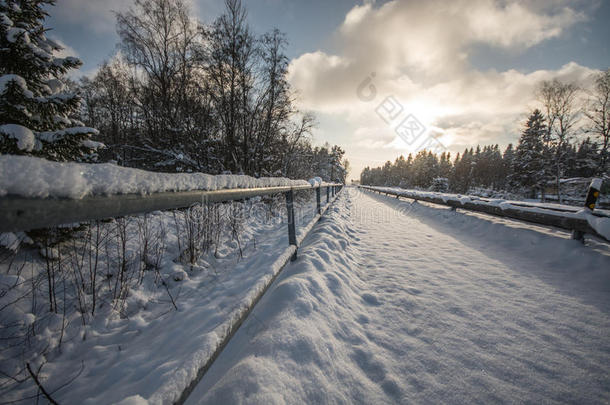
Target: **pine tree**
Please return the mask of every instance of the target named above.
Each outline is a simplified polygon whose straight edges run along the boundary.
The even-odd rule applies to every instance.
[[[599,161],[601,154],[598,150],[598,146],[596,143],[592,142],[590,138],[587,138],[582,141],[574,155],[574,161],[570,168],[569,175],[576,177],[591,177],[595,175],[600,165]]]
[[[472,149],[465,149],[461,156],[458,154],[454,163],[453,175],[450,184],[451,190],[458,193],[466,193],[471,186],[472,178],[472,173],[474,166],[474,150]]]
[[[504,189],[508,184],[513,175],[515,154],[512,143],[507,146],[502,156],[502,164],[501,169],[498,174],[498,184],[499,188]]]
[[[438,173],[440,177],[448,179],[450,177],[452,170],[451,156],[450,152],[443,152],[440,157],[439,164],[439,173]]]
[[[545,119],[540,111],[536,108],[532,113],[528,119],[516,149],[513,161],[513,173],[511,177],[511,181],[514,186],[530,188],[532,192],[537,188],[544,187],[545,180],[544,153],[544,138],[547,133],[547,127]]]
[[[0,4],[0,153],[33,155],[59,161],[76,160],[82,161],[92,157],[94,152],[101,144],[90,140],[91,136],[98,133],[95,129],[86,127],[79,121],[73,118],[79,112],[81,99],[78,95],[70,92],[63,81],[64,75],[71,69],[78,68],[82,63],[79,59],[72,57],[61,58],[53,55],[62,49],[59,45],[45,36],[44,19],[48,14],[43,10],[47,6],[54,5],[55,0],[2,0]]]

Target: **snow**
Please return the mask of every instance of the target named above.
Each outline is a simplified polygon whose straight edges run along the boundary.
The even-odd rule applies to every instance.
[[[72,127],[60,130],[39,132],[37,135],[39,139],[48,142],[54,142],[67,136],[74,135],[82,134],[84,133],[96,135],[99,134],[99,131],[93,128],[87,127]]]
[[[117,405],[148,405],[148,401],[145,400],[145,399],[138,395],[134,395],[124,399],[116,404]]]
[[[3,13],[0,13],[0,23],[8,27],[9,27],[13,26],[13,23],[11,19]]]
[[[47,80],[46,85],[47,85],[49,89],[49,93],[58,93],[66,89],[66,85],[61,80],[53,78],[54,79],[51,79]]]
[[[71,119],[70,121],[67,117],[60,115],[55,115],[53,118],[53,122],[56,124],[60,123],[66,125],[71,125]]]
[[[549,403],[558,402],[603,403],[610,400],[610,246],[593,242],[586,247],[559,231],[508,220],[404,201],[346,188],[309,237],[315,205],[311,191],[298,227],[299,259],[286,267],[189,397],[187,403]],[[172,310],[162,290],[148,289],[147,282],[132,291],[120,316],[104,302],[81,339],[72,335],[80,327],[78,317],[71,318],[62,349],[47,354],[42,379],[59,403],[173,404],[241,314],[295,250],[286,244],[286,224],[253,217],[247,223],[243,241],[244,259],[237,257],[234,243],[188,267],[176,261],[176,240],[170,213],[152,213],[148,220],[169,230],[166,239],[169,253],[161,262],[162,274],[178,302],[178,310]],[[28,325],[44,321],[23,301],[15,320]],[[0,287],[19,285],[26,292],[30,285],[22,276],[1,272]],[[35,386],[25,384],[2,398],[8,402],[35,392]],[[58,344],[45,330],[33,338],[34,342]],[[22,290],[10,290],[1,300],[14,300]],[[80,374],[70,385],[54,391],[81,370]],[[138,245],[137,236],[128,247],[130,257]],[[28,270],[41,264],[27,258]],[[11,233],[7,242],[21,238]]]
[[[28,33],[25,29],[11,26],[11,27],[7,29],[6,38],[9,42],[13,43],[20,39],[25,43],[28,44],[30,43],[30,38]]]
[[[597,190],[601,190],[602,184],[602,179],[600,178],[594,178],[591,182],[591,183],[590,187]]]
[[[590,214],[589,212],[585,212],[586,217],[589,224],[592,228],[596,230],[596,232],[604,237],[610,241],[610,218],[600,217],[595,216]]]
[[[19,245],[20,242],[18,236],[13,233],[0,233],[0,246],[10,250],[15,251],[18,249]]]
[[[320,186],[323,182],[323,180],[319,177],[314,177],[309,180],[309,182],[313,187]]]
[[[24,96],[28,98],[33,97],[33,93],[28,89],[25,79],[18,75],[14,74],[8,74],[0,76],[0,94],[5,92],[10,82],[16,83],[22,90]]]
[[[607,403],[610,396],[610,249],[603,244],[586,247],[562,233],[522,223],[397,200],[348,188],[301,249],[298,261],[286,267],[187,400],[187,404],[246,403],[438,403]]]
[[[38,158],[24,156],[2,155],[0,159],[0,196],[11,195],[36,198],[53,197],[79,199],[87,196],[100,195],[129,194],[127,193],[148,194],[160,192],[200,190],[215,190],[229,188],[238,188],[310,185],[307,181],[282,178],[255,178],[243,175],[219,175],[215,176],[201,173],[189,174],[176,174],[158,173],[123,167],[112,164],[89,164],[53,162]],[[29,137],[23,139],[29,141]]]
[[[4,134],[9,137],[17,140],[17,147],[21,150],[30,152],[36,147],[37,143],[36,137],[32,131],[26,127],[16,124],[5,124],[0,126],[0,133]]]

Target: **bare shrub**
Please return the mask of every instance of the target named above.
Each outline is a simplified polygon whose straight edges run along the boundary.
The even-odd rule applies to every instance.
[[[234,201],[229,203],[228,204],[228,211],[227,220],[232,240],[236,241],[238,246],[240,258],[243,258],[243,252],[240,239],[240,236],[243,230],[245,218],[244,217],[244,210],[243,203]]]

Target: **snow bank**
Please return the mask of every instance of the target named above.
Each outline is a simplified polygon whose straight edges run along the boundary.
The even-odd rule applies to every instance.
[[[36,198],[52,197],[78,199],[86,196],[124,194],[148,194],[160,192],[200,190],[214,190],[234,188],[268,187],[277,186],[297,186],[308,185],[308,181],[283,178],[255,178],[243,175],[219,175],[215,176],[201,173],[189,174],[173,174],[149,172],[142,170],[122,167],[112,164],[90,164],[53,162],[35,157],[4,155],[0,157],[0,196],[11,195]]]

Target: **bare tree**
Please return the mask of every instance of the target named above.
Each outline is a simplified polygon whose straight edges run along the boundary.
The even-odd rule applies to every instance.
[[[570,143],[575,134],[574,128],[578,118],[578,110],[576,103],[579,90],[578,86],[573,83],[564,83],[556,79],[549,81],[543,81],[538,88],[538,98],[543,106],[548,127],[545,142],[547,146],[547,155],[550,159],[546,163],[553,166],[553,168],[559,202],[562,203],[561,186],[560,181],[566,167],[566,157],[569,151]]]
[[[128,67],[124,60],[119,55],[110,62],[103,63],[95,77],[91,80],[85,77],[81,80],[81,87],[84,95],[86,115],[85,119],[89,125],[94,124],[99,125],[103,142],[107,145],[107,150],[103,152],[110,158],[123,165],[129,158],[128,154],[129,150],[128,145],[134,145],[135,136],[138,131],[138,123],[135,117],[135,111],[137,107],[137,96],[132,85],[133,81]]]
[[[604,72],[598,74],[595,81],[595,86],[588,99],[585,111],[585,116],[589,119],[590,123],[587,131],[594,134],[599,140],[601,144],[600,156],[597,174],[602,175],[607,173],[608,156],[610,145],[610,68]]]
[[[149,170],[219,173],[226,171],[257,176],[325,177],[311,164],[315,152],[308,137],[316,120],[309,114],[300,114],[294,106],[294,95],[287,80],[288,60],[285,54],[286,36],[276,29],[259,37],[252,33],[247,23],[247,11],[241,0],[225,0],[226,11],[209,26],[204,26],[193,19],[186,0],[136,0],[134,6],[126,12],[117,14],[117,27],[120,38],[121,54],[102,66],[93,80],[82,79],[81,88],[87,102],[82,112],[88,124],[99,126],[101,130],[100,140],[108,146],[100,159],[117,161],[121,165],[140,167]]]
[[[282,155],[282,172],[284,176],[292,178],[307,178],[312,172],[311,159],[314,153],[312,147],[308,141],[308,137],[316,125],[315,117],[309,113],[302,114],[301,120],[297,123],[289,123],[287,128],[281,136],[283,145],[285,149]]]
[[[180,143],[187,117],[185,110],[187,103],[188,88],[193,82],[192,78],[198,66],[197,55],[202,43],[204,32],[190,16],[190,11],[184,0],[135,0],[135,7],[124,13],[117,13],[117,28],[121,41],[121,50],[130,64],[143,72],[144,78],[141,89],[140,106],[144,115],[149,135],[157,146],[170,147]]]
[[[281,134],[287,130],[287,123],[295,112],[293,108],[289,85],[286,78],[288,66],[288,59],[284,52],[287,41],[284,34],[276,29],[261,37],[261,49],[263,61],[262,72],[263,85],[261,91],[261,112],[260,127],[257,134],[254,154],[257,173],[272,174],[281,170],[281,161],[275,162],[276,167],[269,165],[268,161],[264,159],[264,154],[269,148],[273,148],[273,143],[281,140]]]
[[[253,84],[253,66],[255,54],[255,38],[251,33],[246,21],[247,13],[240,0],[225,0],[226,12],[214,22],[210,37],[208,76],[212,86],[212,97],[225,145],[224,169],[243,171],[243,161],[238,154],[248,149],[249,135],[243,125],[247,120],[247,103]],[[240,134],[245,137],[240,141]],[[242,142],[242,149],[238,148]]]

